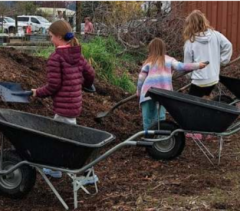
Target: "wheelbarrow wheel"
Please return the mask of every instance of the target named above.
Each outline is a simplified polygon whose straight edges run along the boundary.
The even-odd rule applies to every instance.
[[[24,198],[34,186],[36,179],[36,172],[35,168],[33,168],[27,165],[22,166],[11,173],[7,175],[1,175],[0,178],[0,192],[1,194],[11,198]],[[22,160],[14,150],[5,150],[3,153],[3,170],[7,170],[9,169],[18,163],[22,161]]]
[[[155,144],[152,147],[146,148],[149,155],[153,158],[157,160],[171,160],[181,155],[182,152],[185,146],[185,137],[183,133],[177,133],[170,139],[165,141],[153,143]],[[160,125],[160,129],[162,130],[166,130],[173,131],[179,128],[178,125],[173,122],[169,121],[161,121]],[[154,124],[150,129],[151,130],[158,130],[158,124]],[[152,138],[159,138],[159,136],[154,136],[156,137],[149,137]]]
[[[214,101],[220,102],[224,103],[229,104],[233,102],[233,100],[230,96],[224,95],[218,95],[214,97],[213,100]]]

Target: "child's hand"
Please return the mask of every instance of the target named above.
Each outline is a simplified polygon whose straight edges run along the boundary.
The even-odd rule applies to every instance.
[[[36,89],[32,89],[31,90],[33,93],[33,95],[31,96],[36,97]]]
[[[199,68],[202,69],[206,67],[209,63],[208,61],[204,62],[200,62],[199,64]]]

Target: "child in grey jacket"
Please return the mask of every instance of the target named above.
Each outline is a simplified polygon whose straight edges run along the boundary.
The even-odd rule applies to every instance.
[[[230,41],[223,35],[211,27],[208,20],[202,12],[198,10],[195,10],[187,16],[185,23],[184,32],[183,34],[185,43],[184,48],[184,63],[197,63],[201,61],[208,61],[210,62],[208,66],[201,70],[196,70],[192,72],[191,78],[192,80],[190,89],[189,94],[201,97],[210,95],[212,91],[215,86],[219,81],[220,69],[220,65],[224,65],[230,62],[232,54],[232,45]]]

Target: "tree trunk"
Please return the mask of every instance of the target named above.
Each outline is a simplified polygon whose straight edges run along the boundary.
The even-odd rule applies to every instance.
[[[162,9],[161,11],[162,6],[162,2],[161,1],[157,1],[155,4],[157,8],[157,16],[160,17],[161,17],[162,13]]]
[[[76,1],[76,33],[80,34],[78,35],[81,36],[81,2],[80,1]]]
[[[151,15],[151,2],[149,1],[148,3],[147,16],[148,17],[152,16]]]

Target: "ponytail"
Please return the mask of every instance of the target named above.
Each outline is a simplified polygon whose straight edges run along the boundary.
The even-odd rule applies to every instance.
[[[78,39],[75,37],[73,37],[70,41],[70,45],[73,47],[74,46],[80,46]]]

